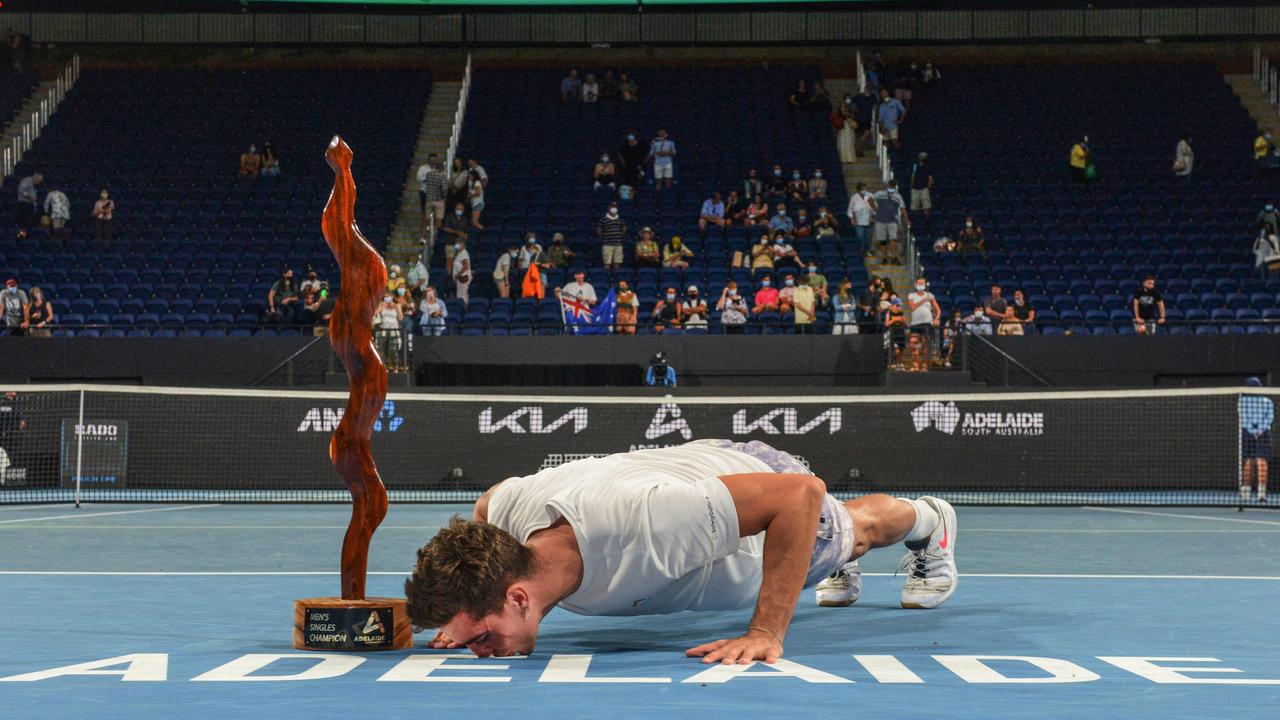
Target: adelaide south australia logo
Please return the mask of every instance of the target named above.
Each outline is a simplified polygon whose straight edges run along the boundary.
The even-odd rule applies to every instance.
[[[1044,414],[1040,412],[1027,412],[988,411],[980,412],[962,411],[955,402],[927,401],[911,411],[912,421],[917,434],[931,429],[947,435],[978,436],[1040,436],[1044,434]]]

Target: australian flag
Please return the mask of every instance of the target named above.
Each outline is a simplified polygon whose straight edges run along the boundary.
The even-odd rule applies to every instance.
[[[607,296],[594,308],[590,308],[585,301],[564,295],[560,296],[565,325],[571,334],[581,335],[610,333],[616,320],[617,306],[617,299],[615,290],[610,290]]]

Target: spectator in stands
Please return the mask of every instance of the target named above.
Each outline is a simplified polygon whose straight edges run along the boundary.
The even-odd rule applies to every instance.
[[[855,309],[860,332],[869,333],[877,332],[879,328],[880,309],[879,305],[883,289],[879,278],[874,276],[869,279],[866,289],[859,293]]]
[[[790,267],[803,267],[803,262],[794,248],[783,234],[778,233],[774,235],[772,250],[774,265],[777,268]]]
[[[588,73],[584,81],[581,86],[581,99],[583,103],[595,103],[599,101],[600,97],[600,87],[593,73]]]
[[[760,279],[760,289],[756,292],[752,309],[752,314],[758,316],[766,312],[778,312],[779,308],[780,299],[778,290],[772,286],[772,280],[767,276]]]
[[[812,178],[808,182],[808,196],[810,200],[827,200],[828,182],[823,176],[821,168],[815,168]]]
[[[528,232],[523,246],[519,249],[517,259],[517,266],[521,275],[525,274],[531,265],[537,265],[541,269],[548,264],[545,258],[543,249],[538,242],[535,232]]]
[[[27,293],[18,287],[17,279],[9,278],[6,282],[6,287],[0,298],[2,302],[3,322],[3,334],[14,336],[25,335],[29,326],[30,314],[30,299]]]
[[[847,214],[853,227],[859,252],[868,257],[871,256],[872,223],[876,207],[874,197],[866,188],[865,182],[856,184],[855,192],[851,194]]]
[[[451,277],[454,281],[456,286],[456,295],[465,305],[469,304],[469,287],[472,280],[472,269],[470,256],[466,248],[466,239],[460,238],[454,242],[454,253],[451,266]]]
[[[567,268],[571,263],[576,255],[564,242],[565,239],[563,233],[555,232],[552,238],[552,245],[545,254],[547,269],[556,268],[560,269]]]
[[[888,79],[885,75],[886,67],[881,51],[875,50],[867,61],[864,67],[864,75],[866,79],[866,86],[869,88],[879,88],[883,82],[887,84]]]
[[[593,189],[598,190],[602,187],[607,187],[616,191],[616,184],[615,179],[616,167],[606,152],[600,156],[599,160],[595,165],[593,171]]]
[[[743,226],[747,215],[746,208],[738,192],[735,190],[730,192],[724,203],[724,218],[727,225],[732,225]]]
[[[484,226],[481,222],[483,212],[485,208],[485,184],[480,173],[472,169],[469,173],[469,199],[471,211],[471,226],[483,232]]]
[[[901,298],[896,293],[887,292],[886,297],[882,302],[886,307],[882,321],[884,332],[889,335],[889,343],[893,349],[893,368],[903,370],[902,353],[907,343],[907,318]]]
[[[574,273],[574,280],[561,288],[557,289],[557,295],[575,299],[584,303],[589,307],[595,306],[598,301],[594,287],[586,281],[585,272],[579,270]]]
[[[776,234],[780,233],[786,236],[790,236],[794,230],[794,223],[787,213],[787,209],[785,203],[779,203],[776,207],[776,211],[769,223],[769,231]]]
[[[766,234],[761,236],[758,242],[752,246],[751,253],[751,262],[750,266],[753,271],[757,269],[766,269],[773,270],[775,266],[773,251],[773,245],[770,234]]]
[[[639,186],[644,176],[644,164],[647,157],[647,149],[639,143],[637,132],[633,131],[627,134],[624,141],[615,154],[620,175],[622,185],[634,188]]]
[[[869,84],[865,89],[854,96],[853,101],[857,126],[857,136],[855,144],[855,154],[859,157],[863,156],[865,149],[872,143],[872,119],[876,111],[878,104],[877,96]]]
[[[668,188],[672,187],[674,172],[674,158],[677,153],[675,143],[669,139],[666,129],[658,129],[657,137],[651,143],[649,155],[653,162],[655,186],[658,190],[664,186]]]
[[[330,291],[327,283],[322,283],[319,289],[313,296],[313,302],[305,307],[313,319],[313,335],[319,337],[327,335],[332,314],[336,305],[336,297]]]
[[[499,298],[511,298],[510,286],[515,273],[519,249],[515,243],[509,243],[505,251],[497,258],[492,275]]]
[[[745,222],[746,226],[754,226],[767,224],[769,220],[768,205],[760,194],[756,194],[752,202],[747,208]]]
[[[386,282],[386,287],[387,291],[393,293],[400,288],[407,286],[406,280],[402,275],[401,267],[397,264],[393,264],[388,271],[388,278]]]
[[[787,188],[787,196],[791,202],[800,203],[808,202],[809,196],[808,184],[803,178],[800,169],[794,169],[791,175],[791,179],[788,183]]]
[[[802,205],[798,210],[795,218],[793,221],[793,236],[797,238],[808,238],[812,232],[812,227],[807,209]]]
[[[1154,276],[1147,276],[1133,296],[1132,303],[1134,329],[1138,334],[1155,335],[1158,326],[1165,324],[1166,316],[1166,309],[1162,294],[1156,288],[1156,282]]]
[[[687,330],[705,331],[707,327],[708,308],[705,300],[700,297],[699,289],[695,284],[687,287],[686,297],[681,307],[682,326]]]
[[[988,315],[985,306],[975,306],[971,314],[962,319],[964,332],[971,334],[990,336],[993,334],[993,326],[990,314]]]
[[[701,208],[698,225],[701,230],[705,230],[708,224],[714,225],[722,228],[726,225],[725,212],[725,206],[718,192],[713,192],[709,198],[705,200]]]
[[[423,227],[420,237],[428,240],[428,218],[434,217],[434,224],[436,228],[440,227],[444,219],[445,202],[448,191],[448,179],[444,170],[441,166],[437,154],[431,153],[425,163],[418,168],[416,176],[419,186],[419,194],[423,215]]]
[[[400,357],[401,343],[400,334],[401,322],[403,318],[403,311],[390,292],[383,296],[382,302],[376,310],[373,319],[374,333],[378,352],[388,370],[393,372],[399,369],[402,364]]]
[[[911,192],[911,199],[910,210],[915,211],[920,210],[924,212],[926,218],[929,217],[932,206],[931,191],[934,185],[934,179],[928,166],[928,154],[922,151],[918,156],[917,162],[913,165],[910,184]]]
[[[425,292],[423,301],[420,305],[420,313],[419,326],[422,334],[430,336],[439,336],[444,334],[446,319],[448,315],[447,307],[443,300],[439,299],[435,288],[428,286]]]
[[[742,184],[744,198],[755,198],[763,194],[764,190],[764,186],[758,175],[756,168],[749,168],[747,175]]]
[[[655,240],[653,230],[649,227],[645,227],[640,231],[639,238],[635,245],[634,251],[635,263],[637,267],[661,268],[662,264],[662,255],[659,246]]]
[[[853,105],[853,94],[846,94],[842,103],[830,116],[830,123],[835,134],[838,153],[843,164],[855,164],[858,155],[857,148],[857,130],[856,109]]]
[[[95,202],[93,213],[95,220],[95,239],[99,242],[110,245],[113,238],[113,219],[115,208],[115,203],[110,197],[107,189],[103,188],[100,192],[99,199]]]
[[[934,295],[928,291],[926,278],[917,278],[913,292],[909,293],[906,300],[906,310],[909,317],[908,325],[910,333],[919,337],[913,348],[920,351],[915,358],[916,369],[921,370],[925,369],[919,355],[928,356],[930,347],[935,344],[934,336],[940,323],[941,309]]]
[[[784,313],[793,312],[794,300],[797,285],[794,273],[789,272],[784,275],[783,286],[779,289],[778,294],[779,312]]]
[[[1022,335],[1029,334],[1036,317],[1036,313],[1034,307],[1027,303],[1024,293],[1020,290],[1015,290],[1013,303],[1009,307],[1006,324],[1011,326],[1010,330],[1001,334]]]
[[[279,157],[271,142],[265,142],[262,156],[262,168],[260,172],[260,176],[275,178],[280,176],[281,172]]]
[[[1268,278],[1270,267],[1274,264],[1280,264],[1280,241],[1275,233],[1259,233],[1253,245],[1253,250],[1255,257],[1255,268],[1258,272],[1261,280],[1265,282]]]
[[[615,334],[635,335],[637,331],[639,301],[635,292],[631,290],[629,283],[623,279],[617,283],[617,311],[615,319]]]
[[[1008,314],[1008,301],[1002,297],[1002,288],[998,285],[992,285],[989,296],[983,302],[983,310],[992,323],[997,325],[1004,322]]]
[[[442,229],[446,245],[446,262],[451,262],[456,241],[469,239],[470,226],[466,216],[464,203],[460,202],[455,205],[452,213],[445,221]]]
[[[1255,233],[1276,234],[1280,234],[1280,213],[1272,202],[1268,202],[1255,218],[1253,229]]]
[[[930,61],[927,60],[921,73],[921,82],[923,87],[929,87],[941,82],[941,74],[937,67]]]
[[[796,328],[799,334],[811,334],[816,320],[817,298],[813,288],[807,282],[807,278],[803,276],[791,295],[791,300]]]
[[[52,326],[56,320],[52,302],[45,299],[43,290],[39,287],[32,287],[30,295],[28,326],[29,335],[33,337],[50,337]]]
[[[957,253],[973,253],[985,255],[985,234],[982,227],[977,224],[973,216],[966,216],[965,226],[957,235],[955,247]]]
[[[833,238],[837,235],[838,229],[838,222],[833,214],[829,210],[827,206],[823,205],[818,208],[818,216],[813,223],[813,230],[816,237],[820,239]]]
[[[1073,182],[1080,184],[1087,184],[1088,180],[1087,175],[1087,168],[1089,160],[1089,146],[1088,137],[1086,134],[1082,139],[1073,146],[1070,153],[1069,161],[1069,165]]]
[[[1271,134],[1260,130],[1253,144],[1253,154],[1255,165],[1255,179],[1264,179],[1270,170],[1275,168],[1274,159],[1275,149]]]
[[[416,313],[416,304],[406,287],[399,287],[395,293],[395,301],[401,311],[401,318],[399,339],[406,344],[405,351],[411,350],[411,339],[414,329],[414,320]],[[406,361],[402,366],[408,366]]]
[[[679,301],[674,287],[668,287],[663,295],[656,304],[652,314],[655,324],[655,331],[661,335],[667,328],[679,329],[682,319],[682,305]]]
[[[308,268],[307,274],[303,281],[299,284],[299,291],[304,295],[309,292],[314,293],[318,293],[320,288],[321,282],[316,271],[312,268]],[[394,269],[398,270],[399,266],[393,265]]]
[[[832,112],[832,99],[822,80],[815,80],[813,84],[813,90],[811,96],[811,106],[815,113],[824,118]]]
[[[859,334],[859,327],[856,314],[858,301],[852,290],[852,283],[849,278],[845,278],[841,281],[836,296],[832,298],[833,320],[832,335]]]
[[[805,80],[802,78],[798,80],[795,90],[788,96],[788,103],[791,108],[798,110],[808,109],[812,99],[807,87]]]
[[[617,78],[615,74],[612,70],[606,70],[604,77],[601,83],[600,95],[601,99],[607,101],[620,99],[620,86]]]
[[[629,102],[638,100],[638,87],[634,80],[624,73],[620,73],[619,78],[619,82],[621,97],[624,101]]]
[[[447,207],[454,207],[459,204],[466,204],[469,185],[469,175],[461,158],[454,158],[449,175],[448,192],[446,199]]]
[[[467,164],[468,172],[479,176],[479,178],[486,190],[490,179],[484,167],[480,164],[476,158],[469,158]]]
[[[905,121],[907,109],[899,99],[890,97],[888,89],[880,89],[881,100],[877,110],[882,135],[886,142],[891,142],[896,150],[901,147],[900,136],[900,127]]]
[[[55,188],[46,195],[43,205],[44,210],[50,219],[51,236],[60,243],[69,235],[69,230],[66,226],[71,216],[70,203],[66,194],[59,189]]]
[[[787,194],[787,182],[783,175],[781,164],[774,164],[770,177],[765,182],[765,198],[770,201],[781,199],[785,199]]]
[[[292,268],[285,268],[280,277],[272,286],[269,291],[267,301],[269,318],[273,318],[277,321],[290,326],[295,323],[300,300],[299,288],[294,281],[294,274]]]
[[[725,334],[743,334],[749,308],[746,301],[739,293],[737,282],[730,281],[725,287],[716,303],[716,310],[720,312],[720,322]]]
[[[829,301],[829,288],[827,278],[820,272],[816,264],[812,261],[807,264],[807,272],[804,281],[809,287],[813,289],[819,307],[825,307]]]
[[[40,172],[35,172],[20,181],[17,188],[17,198],[14,217],[18,230],[18,238],[25,238],[37,221],[39,203],[38,192],[39,185],[43,183],[44,177]]]
[[[694,257],[694,253],[688,247],[684,245],[680,236],[676,235],[671,237],[667,244],[663,248],[663,266],[669,268],[677,268],[683,271],[688,269],[689,264],[686,258]]]
[[[623,251],[622,244],[626,234],[626,224],[620,216],[617,203],[610,205],[606,214],[596,223],[596,235],[601,245],[603,266],[611,272],[619,268],[623,261]]]
[[[896,70],[893,82],[895,99],[900,101],[909,109],[913,99],[913,92],[919,80],[919,68],[916,62],[912,62],[908,65],[899,66]]]
[[[1194,153],[1190,143],[1190,135],[1184,134],[1179,141],[1175,149],[1175,159],[1173,165],[1173,172],[1176,177],[1190,177],[1193,171],[1194,159]]]
[[[874,237],[882,264],[890,263],[901,264],[899,242],[899,225],[911,226],[905,203],[898,190],[896,179],[890,179],[885,189],[874,195],[874,218],[875,222]]]
[[[945,368],[951,368],[958,337],[963,331],[964,320],[960,309],[955,309],[946,323],[941,326],[941,354]]]
[[[580,99],[582,91],[582,84],[577,69],[571,69],[566,77],[562,81],[560,85],[560,96],[562,102],[573,102]]]
[[[429,279],[429,272],[422,255],[419,255],[410,269],[407,275],[407,283],[409,288],[409,292],[416,302],[421,302]]]
[[[241,154],[239,161],[238,177],[242,179],[258,179],[262,166],[262,156],[258,151],[256,144],[251,144],[246,152]]]

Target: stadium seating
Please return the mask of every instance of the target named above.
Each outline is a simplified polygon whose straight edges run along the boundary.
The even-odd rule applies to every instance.
[[[300,273],[309,265],[337,286],[337,268],[318,228],[333,176],[322,155],[332,135],[341,134],[355,150],[354,172],[360,194],[355,217],[374,247],[384,247],[399,205],[405,169],[410,163],[431,81],[429,73],[419,71],[331,70],[206,71],[86,70],[18,169],[2,186],[7,197],[13,197],[18,179],[37,169],[47,177],[42,190],[63,189],[72,200],[72,238],[60,248],[40,233],[20,242],[14,239],[11,202],[0,203],[0,274],[19,276],[24,287],[41,284],[68,321],[130,323],[128,330],[143,334],[199,330],[215,334],[249,332],[259,322],[268,289],[286,265]],[[272,142],[281,157],[281,177],[237,181],[238,156],[252,143]],[[93,241],[92,205],[100,188],[109,187],[117,204],[114,244],[103,248]]]
[[[1198,328],[1198,332],[1244,333],[1247,323],[1280,307],[1280,280],[1258,280],[1253,269],[1251,225],[1261,206],[1276,199],[1275,188],[1254,180],[1251,147],[1258,128],[1213,65],[1151,64],[1127,66],[994,66],[953,68],[939,89],[918,96],[903,134],[904,148],[892,154],[895,174],[907,179],[917,153],[925,150],[938,184],[932,218],[915,215],[915,237],[933,289],[944,306],[967,309],[996,281],[1010,291],[1021,287],[1045,323],[1104,322],[1123,330],[1130,316],[1129,301],[1142,275],[1155,274],[1173,319],[1240,321],[1236,324]],[[933,253],[932,240],[962,228],[966,214],[974,214],[987,233],[986,257]],[[1071,184],[1066,163],[1070,147],[1087,133],[1100,175],[1088,189]],[[1175,144],[1183,133],[1190,134],[1196,161],[1192,178],[1175,178],[1171,172]]]

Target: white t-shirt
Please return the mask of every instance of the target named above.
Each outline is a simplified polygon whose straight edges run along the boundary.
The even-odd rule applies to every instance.
[[[560,292],[564,296],[589,301],[593,303],[598,301],[596,293],[593,287],[590,283],[579,283],[575,280],[564,285]]]
[[[464,249],[457,252],[454,256],[451,276],[457,281],[459,277],[463,272],[464,268],[464,262],[469,262],[470,258],[467,250]],[[468,269],[468,277],[471,272]],[[470,283],[470,278],[466,281]]]
[[[582,556],[584,577],[577,591],[559,603],[565,610],[584,615],[633,615],[744,608],[756,602],[762,577],[763,534],[739,539],[737,511],[729,491],[718,477],[731,474],[773,472],[765,463],[743,452],[694,443],[675,447],[632,452],[575,461],[528,476],[507,479],[494,492],[488,505],[488,521],[523,541],[563,517],[573,529]]]
[[[927,291],[913,291],[908,296],[908,301],[913,304],[921,303],[911,311],[909,322],[910,325],[919,325],[930,324],[934,321],[933,307],[932,303],[934,296]]]

